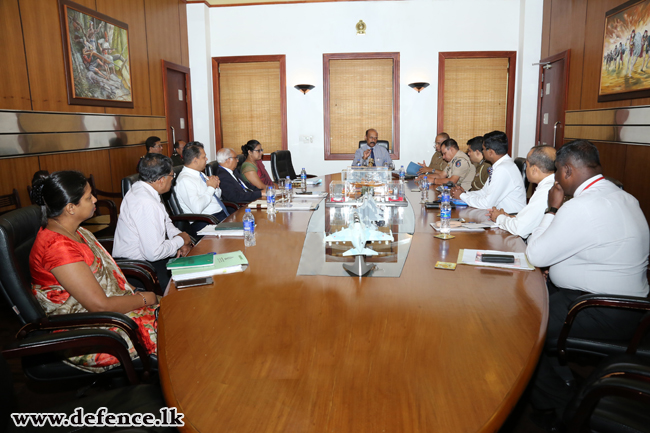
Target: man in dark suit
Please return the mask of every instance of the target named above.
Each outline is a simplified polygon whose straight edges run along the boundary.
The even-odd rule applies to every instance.
[[[217,152],[216,158],[220,166],[217,172],[220,182],[220,186],[222,194],[222,200],[237,203],[247,203],[266,196],[261,190],[245,181],[237,167],[238,161],[235,153],[231,149],[223,148]]]

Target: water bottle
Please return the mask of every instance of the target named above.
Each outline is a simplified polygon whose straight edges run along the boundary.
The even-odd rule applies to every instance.
[[[307,174],[305,168],[302,168],[300,177],[301,179],[301,191],[302,193],[306,193],[307,191]]]
[[[290,178],[290,176],[286,176],[286,182],[285,186],[286,194],[286,200],[288,204],[289,207],[291,205],[292,199],[293,187],[292,182]]]
[[[422,177],[421,184],[421,203],[425,203],[428,202],[429,196],[429,185],[427,176],[426,175]]]
[[[243,218],[244,236],[244,241],[245,247],[250,247],[256,245],[255,234],[255,219],[251,212],[251,209],[247,208],[245,211],[245,214]]]
[[[451,207],[449,191],[449,188],[445,186],[442,193],[441,198],[441,210],[440,215],[441,221],[440,225],[441,233],[444,235],[449,235],[450,233]]]
[[[267,205],[267,214],[274,214],[276,213],[275,204],[275,190],[272,186],[268,186],[266,191]]]
[[[399,177],[400,183],[404,183],[405,179],[405,170],[403,164],[400,168],[399,173]]]

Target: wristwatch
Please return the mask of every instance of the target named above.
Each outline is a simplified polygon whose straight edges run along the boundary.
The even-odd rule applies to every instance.
[[[550,206],[546,209],[545,214],[556,214],[558,210],[558,208],[552,207]]]

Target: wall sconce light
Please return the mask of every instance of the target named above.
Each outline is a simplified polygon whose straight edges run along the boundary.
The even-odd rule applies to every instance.
[[[300,85],[296,85],[293,87],[305,94],[314,88],[316,87],[314,85],[304,84],[298,84]]]
[[[359,21],[355,26],[357,32],[355,33],[358,35],[365,35],[367,26],[363,20],[359,20]]]
[[[410,87],[414,89],[419,93],[420,93],[420,91],[429,86],[429,83],[423,82],[415,82],[417,83],[412,83],[408,85]]]

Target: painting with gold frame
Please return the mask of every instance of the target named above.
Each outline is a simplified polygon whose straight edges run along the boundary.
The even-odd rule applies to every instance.
[[[98,12],[68,0],[59,0],[59,5],[68,98],[69,105],[86,105],[134,108],[131,73],[128,31],[128,25]]]
[[[631,0],[611,10],[606,12],[601,63],[599,93],[598,102],[646,97],[650,96],[650,0]]]

